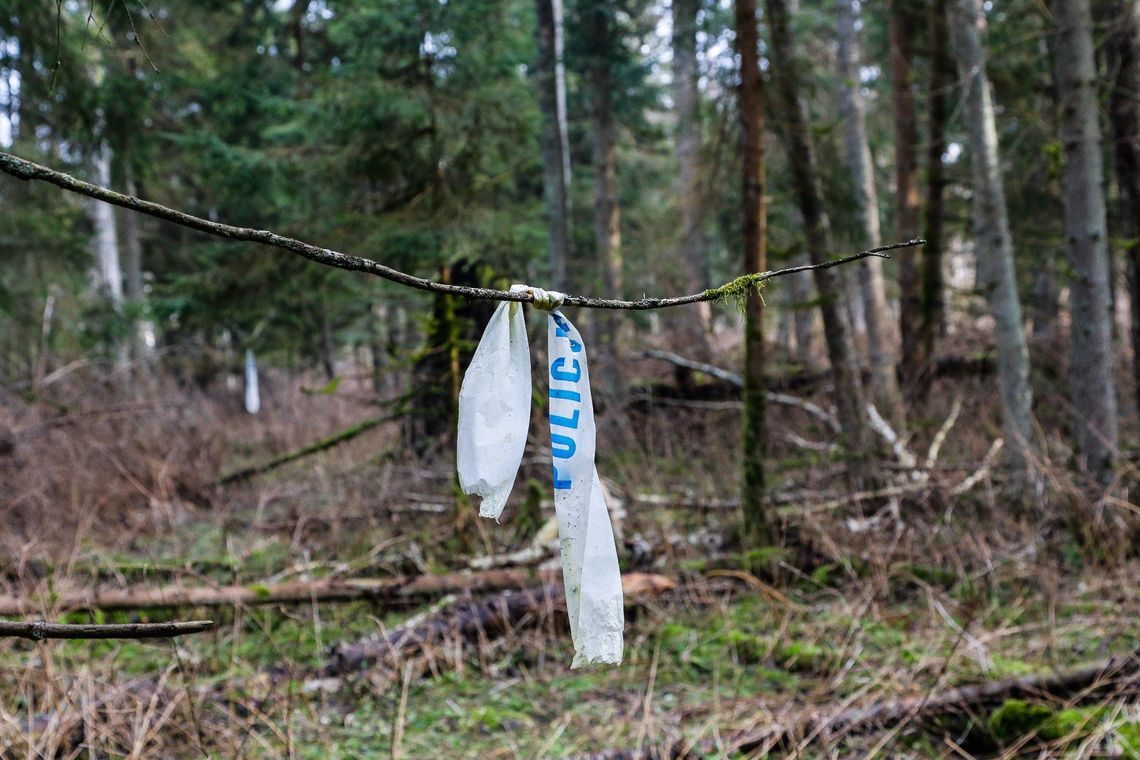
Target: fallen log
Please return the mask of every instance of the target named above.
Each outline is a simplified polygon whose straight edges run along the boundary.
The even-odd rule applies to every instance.
[[[555,584],[562,576],[559,568],[539,569],[516,567],[437,575],[431,574],[377,578],[353,578],[207,587],[170,586],[109,589],[85,589],[70,593],[57,588],[49,601],[6,595],[0,596],[0,616],[26,615],[87,610],[119,611],[161,608],[246,606],[282,604],[336,603],[360,600],[405,604],[417,599],[436,597],[451,593],[475,593],[527,588],[540,584]]]
[[[208,631],[214,627],[214,622],[210,620],[200,621],[178,621],[157,623],[105,624],[58,624],[41,621],[18,622],[0,621],[0,637],[16,637],[34,640],[55,639],[145,639],[168,638]]]
[[[354,424],[332,435],[294,451],[285,453],[258,464],[246,467],[224,475],[216,481],[216,485],[223,486],[247,480],[255,476],[271,471],[291,462],[328,449],[350,440],[375,427],[398,418],[400,414],[391,414],[365,420]]]
[[[541,624],[553,611],[565,609],[565,595],[561,583],[548,582],[530,588],[506,591],[489,598],[449,607],[387,633],[379,633],[357,642],[337,644],[330,648],[324,676],[336,676],[359,670],[382,660],[388,660],[397,667],[402,659],[416,652],[454,641],[496,636],[525,624]],[[627,605],[637,604],[677,587],[673,580],[660,575],[634,572],[622,575],[623,594]]]
[[[1048,700],[1061,701],[1070,706],[1140,693],[1140,650],[1127,655],[1112,657],[1099,664],[1062,672],[1015,677],[979,684],[961,686],[919,696],[889,700],[862,707],[848,708],[827,714],[811,710],[795,720],[758,727],[717,743],[709,739],[696,744],[677,742],[645,750],[615,749],[579,756],[580,760],[631,760],[645,757],[682,759],[739,754],[760,756],[798,743],[796,755],[816,742],[834,741],[847,735],[890,730],[906,724],[923,725],[937,719],[961,713],[975,713],[995,708],[1008,699]]]

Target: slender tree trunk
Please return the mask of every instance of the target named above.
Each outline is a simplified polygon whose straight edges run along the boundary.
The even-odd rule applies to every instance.
[[[131,307],[132,324],[131,329],[132,352],[136,361],[146,359],[151,353],[151,346],[146,337],[153,332],[153,324],[147,320],[145,314],[145,297],[143,280],[142,245],[137,213],[122,214],[124,246],[126,254],[126,266],[125,277],[127,302]],[[137,198],[138,192],[132,169],[127,161],[125,188],[128,195]]]
[[[922,250],[922,288],[921,353],[929,362],[935,355],[936,337],[943,332],[945,318],[944,289],[942,269],[943,247],[943,199],[945,183],[943,161],[947,115],[948,90],[952,81],[954,64],[949,49],[947,18],[947,0],[932,0],[930,8],[930,90],[928,94],[929,112],[928,116],[929,130],[927,161],[927,202],[924,237],[927,243]]]
[[[791,296],[791,304],[796,342],[796,355],[801,364],[811,367],[815,353],[816,315],[814,300],[816,301],[811,272],[804,272],[791,275],[788,279],[787,287]],[[797,254],[789,263],[792,267],[809,264],[809,257],[805,254]]]
[[[549,231],[549,249],[552,287],[557,290],[566,288],[566,269],[569,247],[569,201],[570,169],[566,117],[566,98],[563,50],[562,0],[536,0],[537,23],[536,30],[538,53],[536,73],[542,122],[541,140],[544,170],[544,192]]]
[[[832,254],[830,222],[826,211],[806,104],[801,98],[794,44],[785,0],[766,0],[772,42],[773,80],[786,126],[784,133],[798,203],[804,221],[808,252],[813,263],[825,262]],[[833,268],[814,271],[823,319],[828,352],[834,376],[835,401],[847,448],[852,456],[849,470],[853,487],[861,490],[874,479],[874,449],[863,390],[860,370],[847,311],[841,302],[842,278]]]
[[[1059,290],[1057,278],[1057,251],[1058,246],[1048,245],[1043,247],[1039,254],[1038,266],[1033,278],[1030,314],[1032,321],[1032,335],[1041,342],[1052,342],[1056,336],[1057,316],[1060,310],[1059,301]],[[1040,99],[1040,112],[1052,115],[1052,127],[1056,129],[1056,115],[1059,109],[1055,73],[1051,85]],[[1046,35],[1038,44],[1039,53],[1044,59],[1053,60],[1056,41],[1053,35]]]
[[[94,222],[96,230],[96,246],[98,257],[100,280],[107,294],[116,308],[120,308],[124,299],[123,282],[118,234],[113,206],[97,201],[93,207]],[[106,187],[111,186],[111,150],[105,144],[95,157],[95,171],[98,183]]]
[[[1118,435],[1112,347],[1112,321],[1106,233],[1106,218],[1092,26],[1088,0],[1054,0],[1052,6],[1057,38],[1054,61],[1061,114],[1061,138],[1063,154],[1062,185],[1069,258],[1073,279],[1070,294],[1070,390],[1074,414],[1074,436],[1082,467],[1102,485],[1111,480]]]
[[[736,39],[741,62],[739,109],[741,123],[742,235],[744,272],[749,273],[764,271],[766,264],[766,224],[763,132],[764,126],[763,95],[759,64],[758,24],[755,0],[735,0]],[[745,315],[745,344],[742,491],[743,538],[746,549],[754,549],[771,544],[771,534],[765,506],[765,461],[766,457],[764,368],[765,362],[763,302],[758,293],[751,293],[747,301]]]
[[[890,70],[894,111],[896,200],[896,237],[908,240],[919,233],[920,198],[918,184],[917,143],[917,122],[915,98],[912,86],[913,42],[914,21],[912,0],[892,0],[889,15]],[[913,385],[926,374],[919,331],[921,323],[921,294],[918,269],[914,253],[906,252],[898,257],[898,271],[900,294],[901,371],[907,383]]]
[[[1113,128],[1115,165],[1120,197],[1121,228],[1117,236],[1126,240],[1125,251],[1128,263],[1131,310],[1131,339],[1133,351],[1133,376],[1139,413],[1140,409],[1140,0],[1117,0],[1110,5],[1111,17],[1108,23],[1108,44],[1116,73],[1110,96],[1110,117]]]
[[[687,292],[697,292],[710,286],[708,248],[705,235],[703,199],[700,184],[701,128],[697,54],[697,15],[701,0],[672,0],[673,99],[676,115],[675,146],[677,166],[675,193],[679,204],[681,237],[679,255],[687,281]],[[689,314],[681,315],[684,337],[694,340],[698,349],[707,348],[709,330],[711,323],[711,307],[706,303],[696,308],[696,320]]]
[[[120,246],[114,208],[107,203],[95,202],[93,209],[93,214],[96,237],[95,241],[99,270],[100,283],[116,312],[121,314],[124,300],[123,278],[120,253]],[[110,147],[104,144],[94,159],[97,181],[104,186],[111,186],[111,165],[112,153]],[[129,361],[128,343],[118,339],[113,347],[116,362],[120,366],[126,366]]]
[[[1028,354],[1014,268],[1013,249],[1004,190],[991,88],[987,75],[983,38],[985,22],[980,0],[955,0],[951,15],[955,54],[964,95],[972,171],[975,246],[979,283],[986,296],[995,320],[1005,449],[1019,481],[1023,481],[1029,461],[1026,455],[1032,440],[1031,398]]]
[[[881,246],[881,235],[877,193],[874,180],[874,170],[866,132],[865,111],[859,80],[860,58],[855,26],[856,17],[851,0],[838,0],[838,63],[841,82],[840,105],[844,129],[845,147],[862,223],[865,248]],[[877,406],[901,435],[904,413],[896,375],[896,331],[887,301],[881,259],[871,257],[856,265],[866,324],[868,350],[872,373],[872,386]]]
[[[593,4],[590,24],[593,54],[588,74],[592,98],[592,126],[594,189],[594,235],[604,296],[608,298],[620,298],[622,289],[622,267],[620,221],[620,209],[617,196],[617,175],[611,63],[615,45],[619,44],[614,33],[611,14],[614,10],[603,1]],[[619,401],[622,395],[622,380],[617,361],[617,346],[620,321],[615,313],[600,314],[604,373],[603,385],[614,402]]]

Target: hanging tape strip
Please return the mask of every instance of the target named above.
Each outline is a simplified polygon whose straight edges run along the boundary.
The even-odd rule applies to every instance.
[[[624,615],[620,572],[614,537],[601,482],[595,466],[596,431],[584,340],[578,331],[558,309],[566,297],[561,293],[516,283],[510,291],[531,293],[534,307],[548,313],[547,409],[550,431],[553,482],[566,601],[575,651],[572,668],[587,663],[620,663],[622,658]],[[498,519],[508,498],[520,466],[529,427],[531,401],[529,345],[522,310],[516,302],[502,302],[491,317],[466,373],[460,393],[457,463],[462,491],[482,497],[480,516]]]

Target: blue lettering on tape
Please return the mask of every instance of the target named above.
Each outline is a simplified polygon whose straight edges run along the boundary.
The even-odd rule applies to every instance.
[[[573,438],[563,435],[551,433],[551,439],[552,457],[560,459],[567,459],[573,456],[576,450],[576,444]]]
[[[552,474],[553,486],[555,490],[565,490],[573,488],[571,479],[560,479],[557,466],[552,466]]]
[[[560,369],[565,366],[565,357],[557,357],[551,364],[550,372],[552,379],[567,382],[577,383],[581,379],[582,373],[581,365],[577,359],[571,360],[572,370]]]
[[[561,416],[553,414],[549,414],[549,422],[551,426],[565,427],[571,429],[577,429],[580,416],[580,409],[575,409],[570,417]]]

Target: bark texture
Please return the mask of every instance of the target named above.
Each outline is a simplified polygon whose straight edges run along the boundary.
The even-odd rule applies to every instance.
[[[566,96],[563,57],[563,23],[562,0],[536,0],[536,36],[538,52],[536,75],[542,119],[541,141],[544,171],[544,194],[549,230],[549,250],[552,287],[557,290],[566,290],[566,269],[569,247],[569,199],[570,171],[566,116]]]
[[[101,282],[110,298],[117,308],[122,305],[124,294],[119,242],[114,209],[106,203],[96,202],[93,207],[97,254]],[[104,146],[95,157],[95,171],[98,183],[104,186],[111,186],[111,151],[109,147]]]
[[[735,0],[736,37],[741,63],[739,110],[741,126],[742,235],[744,272],[749,274],[763,271],[766,266],[766,213],[764,203],[765,181],[763,135],[764,120],[762,83],[759,65],[759,43],[755,0]],[[741,499],[745,548],[752,549],[771,544],[771,537],[765,499],[766,484],[765,463],[766,458],[764,369],[765,362],[763,301],[757,292],[750,292],[745,309],[745,343],[742,488]]]
[[[1109,99],[1110,117],[1113,129],[1115,167],[1120,196],[1120,211],[1121,225],[1118,236],[1126,240],[1125,251],[1128,263],[1131,310],[1131,337],[1133,352],[1133,379],[1136,391],[1136,401],[1140,412],[1140,0],[1117,0],[1110,5],[1111,14],[1107,26],[1109,51],[1112,69],[1116,72]]]
[[[929,13],[930,57],[930,85],[928,97],[927,200],[924,237],[927,241],[922,251],[922,317],[920,328],[921,353],[929,361],[935,354],[935,343],[944,326],[945,312],[942,264],[943,252],[943,228],[945,173],[943,164],[946,126],[948,115],[948,93],[953,80],[954,63],[949,51],[949,34],[947,14],[949,0],[932,0]]]
[[[826,261],[832,249],[830,221],[826,211],[806,104],[800,97],[801,86],[796,66],[795,49],[785,0],[767,0],[768,20],[771,31],[773,55],[773,80],[785,126],[783,133],[792,170],[796,199],[803,218],[808,252],[812,262]],[[819,297],[829,357],[835,380],[834,398],[843,432],[844,444],[851,457],[849,471],[853,487],[861,491],[873,478],[873,443],[866,407],[860,370],[847,311],[840,300],[843,292],[842,279],[829,270],[815,270],[815,282]]]
[[[1111,479],[1118,435],[1116,393],[1113,381],[1112,321],[1103,170],[1091,16],[1088,0],[1054,0],[1052,5],[1056,34],[1054,64],[1061,115],[1061,136],[1063,155],[1062,184],[1069,262],[1073,278],[1070,294],[1070,391],[1074,415],[1074,435],[1081,467],[1103,485]]]
[[[916,102],[913,90],[914,26],[913,0],[892,0],[889,12],[889,66],[891,80],[895,138],[895,180],[896,234],[909,238],[918,235],[920,221],[920,199],[918,183]],[[912,254],[898,257],[898,277],[900,292],[901,370],[905,381],[911,384],[922,377],[926,358],[921,355],[922,346],[919,333],[921,321],[921,294],[916,256]]]
[[[1013,252],[1000,158],[991,85],[987,76],[984,43],[985,20],[980,0],[953,0],[951,23],[955,54],[963,92],[972,174],[975,255],[977,261],[978,283],[986,297],[995,320],[1003,428],[1007,455],[1014,470],[1024,476],[1028,462],[1027,453],[1032,437],[1031,394],[1029,383],[1029,359],[1015,274]]]
[[[856,16],[851,0],[838,0],[838,68],[841,81],[840,105],[843,124],[845,149],[862,224],[864,243],[870,248],[881,243],[881,227],[873,165],[866,132],[865,109],[859,82],[860,55],[855,27]],[[858,269],[860,293],[864,306],[868,351],[872,373],[872,388],[877,406],[899,433],[903,430],[904,412],[896,376],[896,350],[897,334],[887,299],[881,261],[876,259],[864,262]]]

